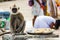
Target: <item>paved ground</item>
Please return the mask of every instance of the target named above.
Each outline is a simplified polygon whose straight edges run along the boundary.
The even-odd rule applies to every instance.
[[[20,8],[19,13],[20,11],[23,15],[25,19],[26,23],[26,29],[30,29],[32,26],[32,21],[31,21],[33,17],[32,13],[31,12],[31,7],[28,6],[28,0],[17,0],[15,1],[5,2],[1,2],[0,5],[0,9],[1,11],[6,10],[4,11],[10,11],[11,12],[10,6],[12,8],[13,5],[16,4],[18,8],[19,6]],[[0,40],[3,40],[1,38],[0,36]],[[3,10],[2,10],[2,9],[3,9]]]
[[[23,15],[27,24],[26,24],[29,28],[32,27],[32,21],[31,21],[33,17],[32,13],[31,12],[31,7],[29,7],[28,2],[28,0],[16,0],[16,1],[4,2],[0,3],[0,9],[3,10],[1,9],[8,11],[12,12],[11,11],[10,6],[12,8],[13,5],[16,4],[18,8],[19,6],[20,8],[19,13],[20,11]],[[27,29],[28,29],[28,28],[27,27]]]
[[[19,10],[23,15],[26,21],[26,30],[29,29],[33,28],[32,27],[32,20],[33,16],[31,12],[31,7],[28,6],[28,0],[18,0],[14,1],[6,2],[1,2],[0,5],[0,10],[2,10],[2,9],[6,11],[10,11],[11,12],[10,6],[11,7],[15,4],[18,6],[16,7],[20,7],[20,10]],[[58,30],[54,33],[56,34],[60,34],[60,30]],[[0,39],[1,40],[1,36]]]

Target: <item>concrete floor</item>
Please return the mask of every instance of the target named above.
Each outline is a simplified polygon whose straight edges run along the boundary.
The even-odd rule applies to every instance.
[[[15,3],[17,6],[18,7],[20,7],[20,10],[19,10],[23,15],[26,22],[26,26],[25,31],[32,28],[32,22],[33,16],[31,11],[31,7],[28,6],[28,0],[18,0],[14,1],[6,2],[1,2],[0,5],[0,10],[10,11],[11,12],[10,6],[12,9],[12,7]],[[58,30],[57,31],[56,29],[55,34],[59,34],[60,36],[60,29]],[[1,38],[0,36],[0,40],[3,40]]]
[[[12,8],[13,5],[16,4],[18,8],[19,6],[20,8],[21,9],[17,12],[21,12],[23,15],[26,22],[26,26],[25,31],[28,29],[31,29],[32,27],[32,20],[33,16],[31,12],[31,7],[28,6],[28,0],[18,0],[14,1],[4,2],[0,2],[0,11],[10,11],[11,12],[10,6]],[[1,36],[0,35],[0,40],[2,40]]]
[[[10,6],[12,8],[14,4],[18,5],[16,6],[21,8],[20,9],[18,12],[21,12],[23,15],[26,22],[26,27],[27,25],[26,29],[28,29],[32,27],[32,22],[33,16],[31,10],[31,8],[28,4],[28,0],[18,0],[14,1],[4,2],[0,3],[0,7],[1,11],[10,11],[11,12]]]

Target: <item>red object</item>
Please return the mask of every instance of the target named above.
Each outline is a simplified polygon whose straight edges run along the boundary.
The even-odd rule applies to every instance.
[[[59,6],[59,4],[56,5]]]
[[[45,7],[41,4],[41,8],[44,10]]]

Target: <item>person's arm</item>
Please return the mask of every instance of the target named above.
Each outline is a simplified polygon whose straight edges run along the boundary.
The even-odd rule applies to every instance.
[[[39,28],[39,20],[37,18],[34,23],[34,28]]]
[[[35,0],[37,1],[40,6],[41,4],[39,0]]]
[[[41,4],[39,0],[36,0],[40,6],[40,7],[44,9],[44,7],[42,3]]]

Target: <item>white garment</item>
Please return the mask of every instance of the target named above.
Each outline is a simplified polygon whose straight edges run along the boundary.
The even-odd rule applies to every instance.
[[[47,0],[47,12],[50,13],[50,7],[49,0]]]
[[[36,0],[34,0],[34,5],[32,7],[32,14],[35,15],[39,16],[40,15],[44,15],[43,9],[42,9]],[[40,1],[41,3],[41,0]]]
[[[57,13],[56,8],[57,8],[55,0],[52,0],[54,8],[55,15],[56,15],[56,11]]]
[[[50,1],[51,0],[47,0],[47,12],[50,13],[51,12]],[[55,0],[52,0],[52,1],[54,8],[55,16],[56,14],[56,4]]]
[[[34,24],[34,28],[50,28],[50,26],[49,26],[52,22],[55,23],[55,19],[49,16],[40,16],[38,17],[37,17]]]

